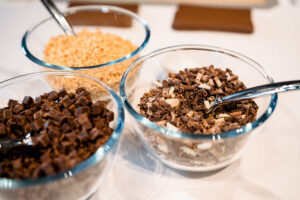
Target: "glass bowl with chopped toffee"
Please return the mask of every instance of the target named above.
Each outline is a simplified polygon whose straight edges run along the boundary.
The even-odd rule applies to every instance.
[[[67,36],[53,18],[49,16],[46,18],[42,19],[27,30],[22,39],[22,48],[24,53],[33,63],[34,68],[39,71],[44,70],[54,70],[75,71],[96,78],[106,84],[113,89],[118,89],[119,84],[122,75],[132,62],[136,59],[147,44],[150,37],[150,30],[147,22],[136,14],[137,8],[130,10],[119,7],[104,5],[85,5],[83,6],[74,6],[68,8],[63,12],[66,18],[75,30],[76,35]],[[67,83],[65,87],[73,87],[74,83]],[[44,15],[47,16],[46,10]]]
[[[38,72],[21,76],[0,82],[0,143],[8,139],[22,141],[26,138],[29,143],[5,148],[2,144],[0,148],[0,199],[22,199],[26,200],[39,199],[51,199],[62,200],[87,199],[93,195],[97,188],[104,183],[103,178],[112,164],[115,152],[124,124],[124,111],[121,101],[116,93],[106,85],[97,79],[76,73],[68,72]],[[71,81],[77,79],[83,80],[82,84],[75,87],[66,89],[62,83],[59,87],[53,87],[51,82],[63,79]],[[101,95],[91,92],[90,86],[101,89]]]
[[[120,93],[127,109],[132,117],[132,123],[141,141],[146,149],[164,164],[170,167],[187,171],[208,171],[223,168],[239,158],[254,133],[262,130],[262,126],[275,109],[277,101],[277,95],[251,100],[238,101],[222,105],[209,113],[207,111],[213,101],[217,96],[221,97],[250,87],[273,82],[273,80],[258,63],[238,53],[217,47],[196,45],[180,45],[157,50],[136,60],[124,74],[120,86]],[[127,78],[134,74],[136,77],[135,81]]]

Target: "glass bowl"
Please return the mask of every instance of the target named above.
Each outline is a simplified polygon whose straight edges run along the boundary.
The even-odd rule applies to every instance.
[[[114,152],[123,128],[124,120],[124,109],[121,101],[116,93],[103,83],[96,79],[85,75],[69,72],[38,72],[20,76],[0,82],[0,95],[1,93],[0,107],[6,107],[9,99],[13,99],[21,101],[26,96],[36,97],[53,90],[62,89],[63,85],[59,88],[57,84],[53,88],[50,80],[69,79],[82,79],[86,83],[91,84],[95,87],[99,87],[103,91],[101,95],[92,96],[93,101],[105,99],[108,103],[108,109],[114,112],[114,120],[110,125],[114,130],[109,140],[87,159],[77,165],[69,170],[60,173],[55,175],[36,179],[15,180],[6,178],[0,178],[0,199],[22,199],[26,200],[37,199],[54,199],[58,200],[77,199],[87,199],[94,193],[101,183],[106,172],[111,164],[114,157]],[[72,89],[67,92],[74,92],[75,88]],[[85,87],[84,84],[78,87]]]
[[[80,32],[81,30],[96,31],[98,28],[104,34],[108,33],[116,35],[125,40],[129,40],[135,47],[130,48],[123,53],[130,52],[120,57],[116,58],[115,56],[104,58],[105,62],[97,65],[80,67],[56,65],[44,61],[44,50],[51,37],[65,34],[52,17],[49,17],[41,20],[26,31],[22,39],[22,49],[25,55],[33,62],[35,67],[38,71],[45,70],[65,70],[70,71],[75,70],[79,73],[82,73],[98,79],[105,83],[113,89],[118,88],[120,80],[122,75],[129,66],[138,56],[147,44],[150,37],[150,30],[146,21],[131,11],[121,8],[113,6],[87,5],[68,8],[64,13],[65,17],[70,21],[76,33]],[[94,51],[93,56],[102,51],[101,46],[99,51]],[[122,46],[118,46],[118,48],[123,48]]]
[[[139,114],[137,110],[137,106],[143,94],[150,89],[154,87],[153,82],[157,80],[162,80],[167,78],[168,72],[178,73],[178,71],[187,68],[193,68],[213,65],[224,70],[227,68],[231,69],[234,74],[238,75],[240,79],[247,87],[251,87],[259,85],[273,82],[273,80],[258,63],[238,53],[228,50],[216,47],[196,45],[183,45],[164,48],[153,52],[136,60],[125,73],[122,78],[120,85],[120,95],[126,107],[133,119],[132,122],[139,137],[144,146],[148,151],[163,163],[170,167],[181,170],[190,171],[207,171],[214,170],[225,167],[240,157],[242,153],[254,132],[260,131],[263,124],[270,116],[276,107],[277,99],[277,95],[254,99],[259,107],[256,120],[240,128],[218,134],[208,135],[198,135],[186,133],[160,126]],[[133,80],[127,78],[134,74],[136,78]]]

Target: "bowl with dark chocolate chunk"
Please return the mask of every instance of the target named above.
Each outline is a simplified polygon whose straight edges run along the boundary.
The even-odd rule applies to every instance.
[[[0,82],[0,92],[1,96],[0,107],[0,143],[5,139],[20,140],[26,138],[31,140],[30,145],[18,145],[7,148],[0,147],[0,199],[88,199],[102,183],[103,177],[112,164],[114,156],[114,151],[122,131],[124,122],[124,112],[122,103],[117,94],[102,82],[94,78],[81,74],[69,72],[39,72],[24,75]],[[69,81],[77,80],[78,86],[66,89],[63,84],[53,88],[52,82],[62,78]],[[90,90],[99,88],[102,92],[98,94]]]
[[[207,112],[215,98],[225,96],[255,86],[273,82],[273,80],[259,64],[247,57],[235,52],[217,47],[196,45],[181,45],[160,49],[136,60],[124,74],[120,86],[120,93],[126,107],[132,117],[132,123],[141,141],[146,149],[164,164],[173,168],[188,171],[208,171],[223,168],[238,159],[242,154],[256,132],[261,132],[264,123],[271,115],[276,107],[277,95],[251,100],[245,100],[233,102],[219,106],[211,112]],[[133,82],[126,78],[135,74],[136,78]]]

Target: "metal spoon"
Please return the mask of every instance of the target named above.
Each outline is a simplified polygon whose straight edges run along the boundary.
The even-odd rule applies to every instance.
[[[41,0],[42,3],[50,13],[52,16],[63,30],[64,31],[66,35],[76,35],[72,27],[66,19],[60,10],[57,8],[52,0]]]
[[[208,113],[215,109],[215,108],[221,104],[222,104],[234,101],[249,99],[256,98],[261,96],[270,95],[277,93],[290,91],[292,90],[296,90],[300,89],[300,80],[294,80],[292,81],[287,81],[268,84],[258,86],[246,89],[246,90],[222,97],[216,97],[214,101],[212,103],[207,112]]]
[[[26,138],[20,139],[11,139],[13,138],[1,139],[0,142],[0,150],[7,149],[14,147],[21,146],[32,146],[33,144],[32,145],[31,134],[29,133],[24,137]]]

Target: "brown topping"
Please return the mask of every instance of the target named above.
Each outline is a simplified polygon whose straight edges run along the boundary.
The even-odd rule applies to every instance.
[[[66,108],[72,104],[72,102],[69,96],[65,96],[61,101],[62,105]]]
[[[58,92],[52,91],[37,97],[35,103],[32,97],[26,96],[21,104],[14,100],[9,100],[8,107],[0,109],[0,139],[7,137],[22,139],[30,132],[32,143],[32,147],[12,148],[5,152],[0,150],[0,177],[19,179],[35,178],[52,175],[70,169],[90,156],[102,145],[108,140],[113,131],[109,126],[114,117],[113,113],[107,109],[105,101],[99,101],[93,103],[89,92],[83,88],[76,89],[76,94],[70,93],[63,89]]]
[[[59,98],[59,94],[55,91],[51,91],[49,94],[49,98],[54,101],[58,99]]]
[[[162,86],[158,86],[143,95],[138,106],[141,114],[153,121],[159,125],[172,129],[178,129],[182,131],[197,134],[212,134],[230,130],[240,127],[251,121],[255,120],[258,107],[253,100],[246,100],[222,105],[209,114],[206,114],[216,96],[224,96],[246,89],[245,85],[228,69],[224,71],[211,65],[209,67],[186,69],[177,73],[169,73],[168,79],[162,81]],[[173,88],[171,98],[169,95],[170,88]],[[181,83],[179,85],[176,81],[180,79]]]
[[[26,107],[30,107],[34,102],[33,98],[29,96],[25,96],[22,102],[22,104],[26,106]]]
[[[39,131],[43,126],[43,120],[40,118],[38,118],[38,119],[34,121],[31,123],[31,127],[33,131]]]

